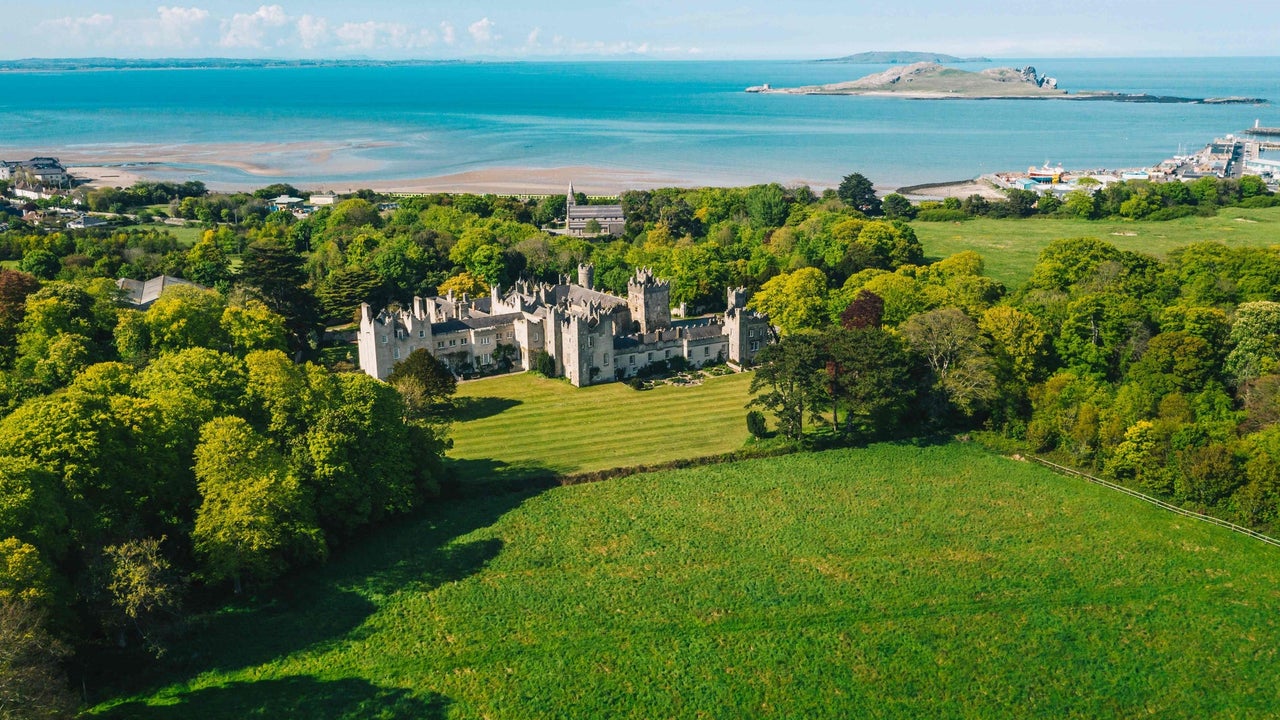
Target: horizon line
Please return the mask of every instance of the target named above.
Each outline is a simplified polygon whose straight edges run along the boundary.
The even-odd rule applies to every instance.
[[[622,53],[613,55],[585,54],[502,56],[488,55],[448,57],[380,57],[358,56],[326,57],[296,57],[274,56],[254,57],[207,55],[146,57],[94,55],[84,56],[32,56],[0,59],[0,63],[79,62],[101,61],[116,62],[150,62],[154,63],[206,61],[235,62],[339,63],[350,62],[398,63],[535,62],[637,60],[661,62],[814,62],[828,60],[837,60],[847,56],[827,57],[738,56],[726,57],[707,57],[705,53],[695,56],[659,56],[643,53]],[[1280,54],[1272,55],[1013,55],[981,55],[969,56],[991,61],[1032,59],[1063,60],[1129,60],[1134,59],[1157,60],[1234,59],[1280,59]],[[968,64],[983,61],[958,56]],[[902,64],[898,63],[858,63],[863,64]],[[950,53],[934,53],[940,55],[950,55]]]

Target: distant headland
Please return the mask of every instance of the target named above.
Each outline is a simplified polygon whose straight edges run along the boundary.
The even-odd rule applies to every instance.
[[[139,70],[184,70],[294,68],[362,67],[408,67],[467,64],[473,61],[451,60],[383,60],[357,59],[269,59],[241,58],[124,58],[89,57],[85,58],[32,58],[12,60],[0,60],[0,72],[61,72]]]
[[[945,54],[910,51],[873,51],[858,53],[842,57],[821,59],[814,61],[822,63],[857,64],[911,64],[925,62],[944,64],[991,62],[990,58],[980,57],[963,58]]]
[[[1195,98],[1103,91],[1083,91],[1070,93],[1058,87],[1057,79],[1039,75],[1034,67],[1016,68],[991,68],[975,72],[948,67],[935,62],[919,62],[864,76],[856,80],[830,84],[784,88],[774,88],[766,84],[747,88],[745,92],[805,95],[850,95],[891,96],[916,99],[1051,99],[1145,103],[1224,104],[1267,104],[1266,99],[1247,97]]]

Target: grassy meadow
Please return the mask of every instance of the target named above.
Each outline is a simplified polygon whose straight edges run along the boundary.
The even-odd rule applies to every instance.
[[[1040,251],[1052,240],[1076,237],[1095,237],[1109,242],[1122,249],[1163,256],[1172,249],[1199,242],[1217,241],[1232,246],[1267,246],[1280,243],[1280,208],[1250,209],[1228,208],[1211,218],[1193,217],[1161,222],[1113,220],[1093,221],[1049,218],[1005,219],[979,218],[964,222],[942,223],[917,222],[911,223],[929,258],[938,259],[966,250],[974,250],[984,257],[987,273],[1014,289],[1029,277]]]
[[[663,386],[640,392],[618,382],[578,389],[562,380],[552,380],[525,373],[460,383],[457,394],[461,419],[452,426],[453,449],[447,453],[461,478],[592,471],[718,454],[740,449],[748,436],[745,421],[750,372],[711,378],[697,386]]]
[[[132,693],[92,708],[92,717],[138,720],[265,717],[352,718],[950,718],[1269,717],[1280,704],[1274,669],[1280,665],[1280,549],[1169,513],[1125,496],[964,444],[936,446],[879,445],[635,476],[601,483],[445,502],[338,552],[329,565],[283,582],[285,597],[259,606],[251,602],[207,616],[166,659],[163,672],[135,676]]]
[[[164,230],[174,235],[181,247],[190,247],[198,242],[207,228],[197,226],[189,227],[168,225],[153,223],[144,223],[122,226],[121,230],[137,229],[144,230]]]

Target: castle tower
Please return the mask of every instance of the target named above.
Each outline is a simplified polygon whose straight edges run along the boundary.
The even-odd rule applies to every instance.
[[[593,282],[594,278],[594,265],[590,263],[585,264],[579,264],[578,269],[578,285],[593,290],[594,288]]]
[[[729,288],[727,292],[727,309],[738,309],[745,308],[747,300],[747,295],[745,287],[738,287],[736,288]]]
[[[670,287],[668,283],[655,277],[649,268],[640,268],[628,283],[628,306],[633,320],[639,324],[640,332],[647,333],[671,326],[670,303]]]

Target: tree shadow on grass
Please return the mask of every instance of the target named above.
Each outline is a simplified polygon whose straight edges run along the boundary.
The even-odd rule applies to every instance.
[[[361,627],[392,593],[425,592],[479,572],[503,549],[500,539],[458,540],[472,532],[487,527],[537,493],[538,489],[526,488],[521,491],[438,501],[415,515],[389,522],[335,550],[327,566],[302,570],[271,588],[260,588],[260,596],[240,599],[193,618],[163,661],[149,666],[130,667],[123,657],[116,663],[109,654],[92,659],[98,670],[87,675],[85,685],[98,702],[119,694],[140,694],[210,671],[231,671],[265,664],[297,652],[322,653],[362,634]],[[308,717],[306,713],[278,717]]]
[[[461,422],[476,420],[500,414],[506,410],[522,404],[520,400],[509,398],[484,396],[486,397],[466,397],[454,399],[454,421]]]
[[[510,463],[491,459],[467,459],[445,458],[445,478],[442,483],[442,492],[449,497],[460,498],[509,493],[541,491],[559,484],[560,472],[534,461]]]
[[[381,688],[359,679],[352,678],[328,681],[306,676],[293,676],[284,678],[233,683],[199,690],[181,696],[172,704],[151,704],[132,702],[118,705],[95,717],[113,720],[204,720],[258,718],[295,718],[311,720],[363,720],[370,717],[388,720],[429,720],[446,717],[448,702],[446,697],[429,692],[425,700],[399,688]]]

